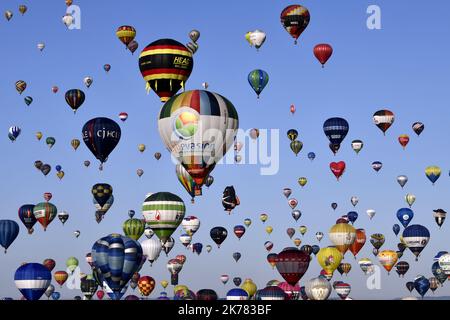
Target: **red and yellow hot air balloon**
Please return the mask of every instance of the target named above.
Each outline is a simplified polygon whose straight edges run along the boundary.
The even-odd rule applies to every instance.
[[[384,250],[380,252],[379,252],[377,256],[381,265],[385,268],[388,273],[389,275],[389,273],[397,262],[398,258],[398,253],[397,255],[396,251],[390,250]]]
[[[54,274],[54,278],[57,283],[62,287],[62,286],[66,281],[68,278],[68,273],[65,271],[56,271]]]
[[[146,297],[149,296],[154,289],[155,287],[155,281],[152,277],[148,276],[143,276],[139,278],[138,283],[138,288],[141,294],[142,295]]]
[[[309,24],[310,18],[310,14],[307,8],[300,5],[290,5],[284,9],[281,13],[280,17],[281,23],[285,29],[295,40],[294,44],[297,44],[297,40]]]
[[[118,27],[116,34],[117,38],[125,45],[126,49],[128,45],[131,41],[133,41],[136,35],[136,31],[134,27],[126,25],[125,25]]]

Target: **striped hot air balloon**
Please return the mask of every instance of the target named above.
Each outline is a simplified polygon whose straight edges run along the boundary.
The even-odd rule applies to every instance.
[[[57,213],[57,207],[51,203],[49,202],[43,202],[36,205],[35,205],[33,209],[33,213],[38,222],[41,224],[45,231],[48,226],[53,220],[56,217]]]
[[[375,125],[385,134],[386,132],[391,126],[394,122],[395,118],[394,113],[389,110],[380,110],[376,112],[375,112],[373,116],[373,120]]]
[[[41,264],[37,263],[28,263],[19,267],[16,271],[14,277],[15,284],[26,300],[39,300],[49,286],[51,282],[51,273],[46,267]]]
[[[160,98],[161,102],[165,102],[184,86],[192,71],[193,65],[193,60],[191,51],[182,44],[177,41],[170,39],[159,39],[146,46],[142,51],[139,57],[139,67],[142,75],[147,84],[147,89],[152,89]]]
[[[149,195],[145,200],[142,207],[142,212],[146,222],[164,244],[165,243],[183,220],[186,208],[182,199],[176,195],[169,192],[160,192]]]
[[[297,44],[297,40],[308,25],[310,20],[310,14],[307,8],[300,5],[291,5],[282,10],[280,17],[281,23],[285,29],[295,40],[295,44]]]
[[[131,218],[131,219],[126,220],[123,225],[123,230],[125,235],[130,238],[134,240],[138,240],[143,234],[145,229],[145,223],[140,219]]]
[[[133,41],[136,35],[136,31],[134,27],[126,25],[125,25],[118,27],[116,34],[117,38],[125,45],[126,49],[128,45],[131,41]]]

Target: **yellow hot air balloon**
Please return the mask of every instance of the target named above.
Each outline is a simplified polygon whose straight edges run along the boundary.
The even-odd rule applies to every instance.
[[[75,151],[76,151],[80,144],[80,140],[76,139],[72,139],[71,141],[71,145]]]
[[[343,259],[343,254],[335,247],[327,247],[325,248],[321,248],[317,254],[317,260],[319,264],[322,268],[328,275],[332,275],[337,268],[340,264],[342,259]]]
[[[389,275],[389,273],[393,267],[397,262],[398,258],[398,254],[395,251],[391,250],[384,250],[380,252],[379,252],[378,256],[377,256],[381,265],[385,268],[388,273]]]
[[[179,291],[182,290],[186,292],[190,291],[189,290],[189,288],[185,285],[176,285],[174,288],[174,294]]]
[[[264,223],[267,221],[268,217],[268,215],[263,213],[263,214],[260,215],[260,220]]]
[[[61,180],[64,176],[65,175],[64,171],[60,171],[56,173],[57,177]]]
[[[42,140],[41,139],[43,136],[42,132],[39,131],[38,133],[37,131],[35,135],[38,140]]]
[[[298,238],[295,238],[293,241],[296,247],[299,247],[302,242],[302,240]]]
[[[161,286],[165,289],[166,289],[167,285],[168,287],[169,282],[165,280],[161,280],[163,281],[160,281]]]
[[[138,149],[141,153],[145,151],[146,147],[144,144],[139,144],[138,147]]]
[[[299,230],[302,236],[307,232],[307,227],[305,226],[301,226],[300,225]]]
[[[405,196],[405,200],[409,206],[410,208],[413,205],[416,199],[415,195],[413,194],[409,194],[409,193]]]
[[[434,184],[439,178],[441,174],[441,170],[440,167],[436,166],[430,166],[425,169],[425,173],[427,177],[432,183],[434,186]]]
[[[271,226],[269,226],[265,228],[265,231],[270,235],[272,233],[273,229],[273,227]]]
[[[356,229],[352,226],[346,223],[338,223],[332,227],[329,231],[329,235],[330,239],[339,251],[344,255],[345,253],[355,240],[356,236]]]
[[[300,177],[298,180],[299,185],[302,187],[304,187],[307,183],[307,178],[305,177]]]
[[[240,288],[246,291],[248,294],[250,299],[256,293],[257,289],[257,287],[255,283],[250,279],[246,279]]]

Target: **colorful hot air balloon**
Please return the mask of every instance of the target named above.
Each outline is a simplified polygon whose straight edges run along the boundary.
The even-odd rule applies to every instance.
[[[290,5],[285,8],[281,13],[280,17],[281,23],[285,29],[295,40],[294,44],[297,44],[297,40],[303,32],[307,27],[309,23],[310,19],[310,15],[308,9],[300,5]]]
[[[441,169],[437,166],[429,166],[425,169],[425,173],[427,177],[432,183],[434,185],[437,180],[438,180],[441,174]]]
[[[416,136],[420,136],[420,135],[424,129],[424,124],[420,122],[416,122],[414,123],[413,123],[412,127],[413,131],[418,135]]]
[[[266,39],[266,33],[260,30],[257,29],[254,31],[247,32],[246,37],[251,46],[255,46],[258,52],[259,49],[264,43]]]
[[[314,55],[321,64],[322,66],[323,69],[325,64],[328,61],[331,56],[333,52],[333,48],[328,44],[319,44],[315,46],[313,50]]]
[[[253,89],[257,95],[257,99],[259,96],[267,84],[269,80],[269,76],[267,72],[263,70],[258,69],[254,69],[256,70],[251,71],[248,76],[248,81],[250,85]]]
[[[397,211],[397,217],[400,222],[403,226],[405,228],[407,227],[413,218],[414,217],[414,213],[411,209],[407,208],[402,208]]]
[[[172,154],[184,167],[200,188],[203,184],[206,178],[214,168],[216,164],[233,144],[238,126],[238,115],[233,105],[225,98],[215,93],[201,90],[193,90],[174,96],[161,109],[158,124],[160,135],[166,146]],[[211,144],[212,139],[218,143]],[[187,152],[186,146],[190,146]]]
[[[385,134],[386,132],[394,122],[395,118],[393,112],[392,112],[388,110],[380,110],[376,112],[375,112],[373,116],[373,121],[378,128]]]
[[[356,256],[360,250],[361,250],[364,245],[366,241],[366,237],[365,230],[363,229],[356,229],[356,233],[354,242],[349,246],[349,249],[352,253],[356,260]]]
[[[176,167],[176,174],[179,181],[191,197],[191,202],[194,203],[194,200],[195,196],[200,196],[202,193],[201,187],[199,187],[191,176],[181,164],[177,164]]]
[[[116,34],[117,38],[125,45],[126,49],[127,47],[131,41],[133,41],[136,35],[136,31],[134,27],[126,25],[124,25],[117,28]]]
[[[68,278],[69,275],[68,274],[66,271],[56,271],[54,274],[54,278],[56,282],[60,285],[61,288],[64,283],[65,283]]]
[[[121,133],[120,126],[114,121],[108,118],[99,117],[97,118],[93,118],[84,124],[82,131],[83,140],[88,148],[101,163],[100,170],[103,168],[103,163],[107,161],[108,157],[120,141]]]
[[[138,287],[141,294],[142,295],[146,297],[149,296],[154,289],[155,287],[155,280],[150,276],[143,276],[139,278],[138,283]]]
[[[137,241],[142,235],[144,233],[145,227],[145,223],[140,219],[131,218],[131,219],[126,220],[123,224],[123,229],[125,236]]]
[[[157,192],[159,193],[154,193],[148,196],[145,200],[142,207],[142,212],[146,222],[153,230],[160,240],[164,243],[169,239],[172,234],[182,221],[186,210],[185,205],[182,199],[176,195],[168,192]]]
[[[193,66],[193,62],[192,53],[183,44],[171,39],[161,39],[153,42],[143,49],[139,57],[139,67],[142,75],[147,84],[148,90],[152,88],[160,98],[161,102],[165,102],[177,92],[180,88],[184,88],[185,84],[191,73]]]
[[[379,260],[381,265],[385,268],[388,273],[389,275],[389,273],[397,262],[398,258],[398,256],[396,252],[392,250],[384,250],[380,252],[379,252],[377,256]]]
[[[325,272],[326,274],[331,276],[340,264],[343,257],[342,253],[336,248],[334,247],[328,247],[324,248],[321,248],[319,252],[317,254],[317,260],[319,264]]]
[[[65,94],[65,99],[67,103],[72,109],[75,113],[82,104],[84,103],[85,99],[85,95],[83,91],[79,89],[69,89]]]
[[[403,134],[398,137],[398,140],[400,144],[403,148],[404,149],[405,149],[410,140],[408,135],[404,134]]]
[[[333,226],[329,231],[329,235],[330,239],[334,244],[339,251],[344,255],[348,248],[352,245],[355,240],[356,236],[356,232],[355,228],[348,224],[344,223],[340,223]]]
[[[34,231],[33,227],[37,221],[33,213],[34,205],[30,204],[27,204],[23,205],[19,208],[18,213],[20,219],[27,229],[29,234],[30,234]]]
[[[40,298],[45,292],[49,286],[51,281],[51,274],[49,270],[41,264],[35,263],[26,263],[18,268],[15,273],[14,279],[16,286],[25,298],[25,299],[30,301],[39,300]]]
[[[43,202],[36,205],[35,205],[33,209],[33,213],[37,221],[41,224],[45,231],[48,226],[53,220],[56,216],[57,214],[57,210],[56,206],[49,202]]]

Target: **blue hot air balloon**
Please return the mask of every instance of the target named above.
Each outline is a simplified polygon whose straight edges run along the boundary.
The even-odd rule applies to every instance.
[[[61,296],[62,295],[58,292],[53,292],[51,296],[53,300],[59,300]]]
[[[357,219],[358,217],[358,213],[354,211],[350,211],[352,212],[348,212],[347,215],[348,220],[353,224]]]
[[[112,299],[121,299],[117,295],[128,283],[134,273],[138,271],[142,261],[142,250],[141,246],[138,242],[119,234],[111,234],[98,240],[92,247],[92,256],[94,267],[98,269],[104,280],[108,285],[112,292],[114,293]]]
[[[0,245],[5,249],[5,253],[10,245],[12,244],[17,237],[20,229],[18,224],[15,221],[11,220],[0,220]]]
[[[427,244],[430,238],[430,234],[429,230],[425,227],[421,225],[413,225],[406,227],[402,234],[403,240],[406,245],[410,250],[416,257],[416,262],[418,259],[418,257]]]
[[[248,76],[248,81],[250,85],[253,89],[257,95],[258,99],[260,94],[263,90],[267,84],[269,80],[269,75],[263,70],[258,69],[251,71]]]
[[[411,209],[407,208],[402,208],[397,211],[397,217],[401,224],[406,228],[409,224],[412,219],[413,219],[414,215],[413,211]]]
[[[392,229],[396,236],[399,234],[400,230],[400,226],[398,224],[394,224],[392,228]]]
[[[239,277],[234,277],[233,280],[233,282],[237,288],[241,283],[242,281],[243,280]]]
[[[233,288],[227,292],[226,299],[227,300],[248,300],[248,293],[244,290],[240,288]]]
[[[57,172],[60,172],[62,169],[61,165],[57,165],[55,168]]]
[[[234,260],[237,262],[238,262],[241,257],[241,253],[239,252],[234,252],[232,255]]]
[[[309,160],[310,159],[312,161],[315,159],[316,155],[314,152],[309,152],[307,156]]]
[[[9,139],[13,142],[17,139],[21,132],[21,129],[19,127],[15,126],[11,126],[9,129],[8,134]]]
[[[414,281],[414,287],[418,293],[419,293],[422,298],[422,300],[424,296],[429,289],[430,287],[430,281],[426,278],[422,276],[421,276]]]
[[[336,145],[340,145],[346,136],[349,130],[349,125],[347,121],[345,119],[336,117],[335,118],[331,118],[326,120],[323,125],[323,130],[325,134],[329,140],[331,144]]]
[[[194,243],[192,246],[192,248],[193,252],[197,253],[199,255],[201,254],[203,246],[202,243]]]
[[[440,266],[438,261],[437,261],[435,262],[434,262],[431,269],[433,274],[441,284],[441,285],[447,280],[448,276],[445,274]]]
[[[256,300],[285,300],[287,299],[286,294],[280,287],[276,286],[267,286],[267,287],[261,290],[259,290],[258,299]]]
[[[16,271],[14,277],[15,284],[24,297],[28,300],[39,300],[49,286],[51,282],[51,273],[48,268],[41,264],[37,263],[28,263],[19,267]]]
[[[312,245],[312,252],[314,255],[318,255],[316,254],[320,251],[320,247],[317,245]]]

